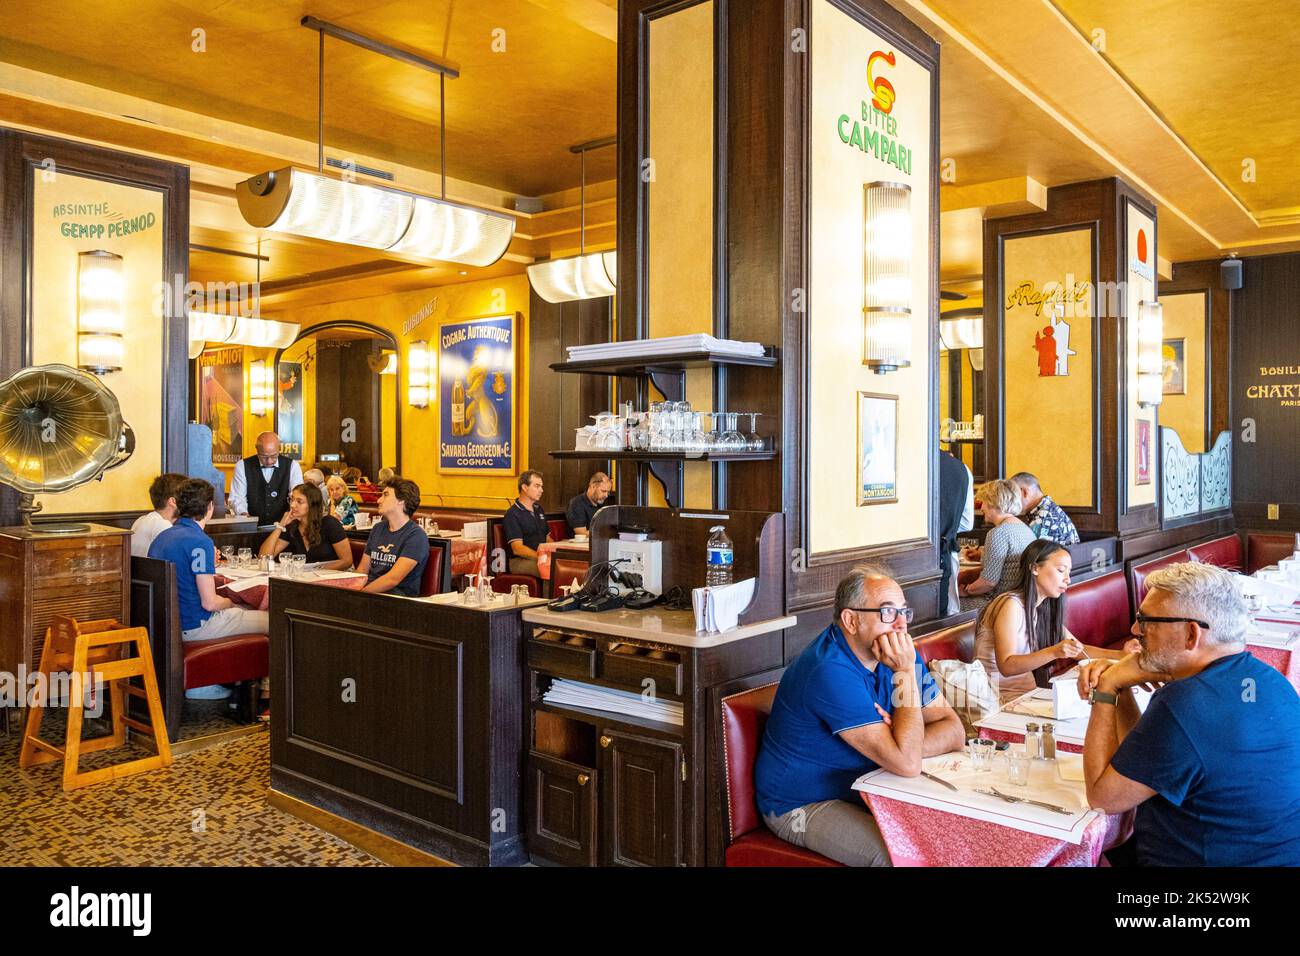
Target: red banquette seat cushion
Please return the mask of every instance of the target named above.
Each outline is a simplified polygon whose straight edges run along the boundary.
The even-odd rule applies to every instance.
[[[1129,639],[1132,622],[1127,581],[1122,569],[1117,568],[1088,580],[1070,586],[1066,598],[1066,627],[1084,644],[1106,648],[1119,648]]]
[[[1267,534],[1251,533],[1247,535],[1246,556],[1246,571],[1251,574],[1264,567],[1275,564],[1283,558],[1290,557],[1294,549],[1294,536],[1289,534]]]
[[[1146,579],[1152,572],[1172,564],[1187,562],[1191,560],[1189,552],[1184,549],[1158,558],[1147,560],[1141,563],[1131,564],[1132,608],[1135,613],[1145,597],[1147,590],[1145,583]]]
[[[723,749],[729,829],[729,844],[725,852],[726,866],[826,867],[841,865],[816,853],[781,840],[768,830],[761,820],[756,803],[753,769],[777,687],[776,682],[723,698],[721,702],[723,728]]]
[[[1240,537],[1234,533],[1188,548],[1188,554],[1193,562],[1212,564],[1229,571],[1240,572],[1243,568],[1243,549]]]
[[[258,679],[269,675],[269,639],[267,634],[239,634],[183,645],[183,684],[186,689]]]

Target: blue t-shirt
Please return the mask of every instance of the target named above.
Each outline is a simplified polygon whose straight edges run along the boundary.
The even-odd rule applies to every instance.
[[[367,584],[391,571],[398,558],[405,557],[415,560],[415,566],[398,585],[386,593],[411,597],[419,596],[422,576],[430,554],[429,535],[417,524],[410,520],[399,530],[395,532],[390,530],[386,520],[382,519],[372,529],[367,539],[366,552],[370,559],[368,569]]]
[[[187,631],[201,626],[212,614],[202,607],[197,585],[197,574],[215,574],[216,567],[214,542],[192,518],[179,518],[172,526],[159,534],[150,545],[147,556],[171,561],[176,567],[177,591],[182,630]]]
[[[851,650],[839,626],[834,624],[820,634],[785,671],[777,690],[755,768],[758,807],[763,814],[783,814],[800,806],[836,798],[854,801],[851,785],[861,775],[878,766],[837,735],[842,731],[883,721],[875,706],[879,704],[888,714],[893,712],[893,671],[881,661],[870,671]],[[940,693],[918,652],[915,667],[923,706],[930,703]]]
[[[1115,771],[1156,791],[1155,795],[1137,807],[1135,828],[1139,864],[1151,866],[1300,866],[1300,697],[1281,673],[1244,651],[1218,660],[1194,676],[1172,682],[1156,691],[1142,717],[1124,739],[1110,762]]]

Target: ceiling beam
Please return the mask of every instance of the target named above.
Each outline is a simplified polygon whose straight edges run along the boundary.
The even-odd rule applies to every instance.
[[[1043,211],[1047,209],[1047,187],[1033,178],[1026,176],[979,183],[942,185],[940,189],[940,210],[945,213],[965,209],[979,209],[983,218],[1000,218]]]

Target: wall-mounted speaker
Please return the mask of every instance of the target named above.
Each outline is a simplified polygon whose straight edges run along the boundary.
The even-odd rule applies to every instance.
[[[1238,259],[1227,259],[1221,262],[1221,283],[1223,288],[1227,290],[1239,290],[1242,286],[1242,262]]]

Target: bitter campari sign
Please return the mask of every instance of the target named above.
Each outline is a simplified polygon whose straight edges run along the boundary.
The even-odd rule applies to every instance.
[[[898,120],[891,114],[897,98],[893,85],[884,74],[886,66],[893,67],[896,62],[895,52],[875,51],[868,57],[867,80],[871,101],[863,100],[860,105],[860,119],[854,119],[847,113],[839,115],[837,122],[837,132],[842,142],[865,152],[908,175],[912,173],[913,151],[898,139]]]

